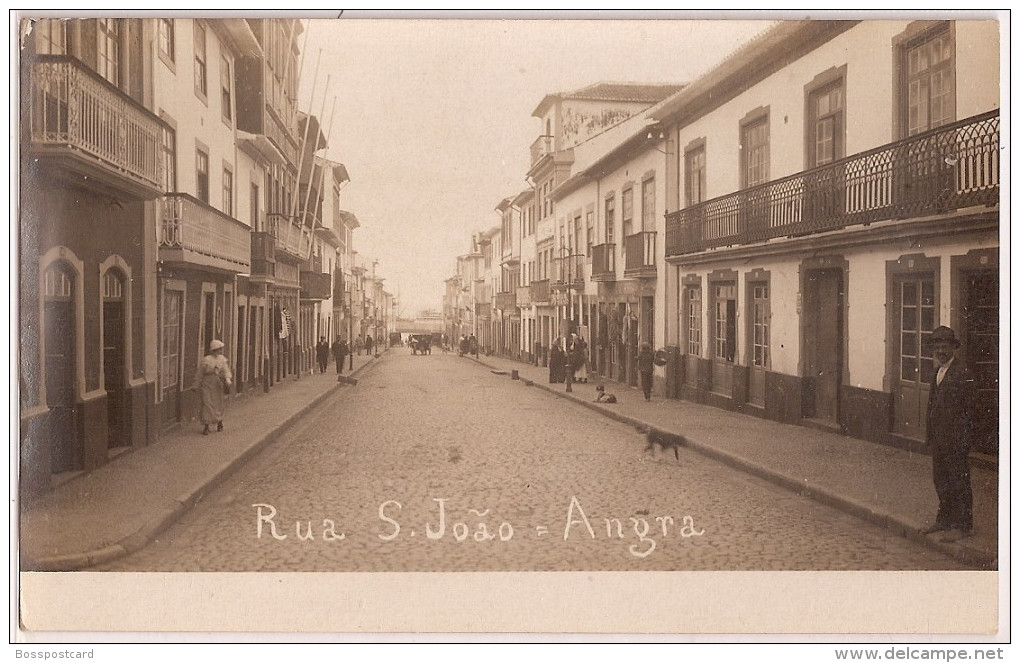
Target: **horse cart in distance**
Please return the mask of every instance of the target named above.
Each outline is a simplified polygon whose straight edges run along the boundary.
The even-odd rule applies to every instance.
[[[412,354],[431,354],[431,336],[426,334],[414,334],[410,336],[409,344],[412,350]]]

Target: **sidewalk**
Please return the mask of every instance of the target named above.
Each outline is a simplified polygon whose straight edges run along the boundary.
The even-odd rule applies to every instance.
[[[647,403],[639,389],[606,380],[607,389],[619,399],[617,404],[595,403],[595,382],[573,385],[573,393],[565,393],[565,385],[548,383],[548,369],[495,356],[480,356],[477,362],[499,373],[517,371],[522,384],[541,388],[619,421],[644,429],[651,428],[684,435],[690,449],[879,525],[945,553],[975,568],[996,569],[998,554],[998,472],[975,467],[970,470],[974,495],[974,535],[955,543],[939,543],[938,534],[923,536],[918,532],[933,522],[939,505],[932,481],[931,457],[846,436],[778,422],[685,401],[654,396]]]
[[[298,378],[289,376],[266,392],[249,393],[228,402],[222,432],[202,436],[200,423],[185,423],[178,429],[162,436],[157,443],[125,452],[98,469],[67,481],[22,507],[20,519],[20,569],[27,571],[74,571],[107,562],[144,547],[194,505],[198,499],[289,428],[307,412],[337,390],[350,387],[337,381],[335,367],[332,363],[325,374],[306,374]],[[354,355],[354,373],[345,366],[343,375],[356,376],[377,361],[367,355]]]
[[[607,383],[620,402],[610,405],[594,404],[594,383],[574,385],[574,393],[566,394],[564,384],[549,384],[547,369],[496,357],[480,357],[479,364],[504,374],[511,389],[510,371],[518,370],[521,388],[530,384],[624,423],[683,434],[693,450],[880,525],[950,555],[975,568],[997,569],[998,472],[972,467],[975,515],[975,535],[954,544],[939,543],[936,535],[924,537],[916,532],[932,521],[937,508],[929,457],[840,435],[775,422],[689,402],[655,397],[647,403],[639,391],[616,383]],[[186,424],[155,444],[124,453],[97,470],[68,481],[21,510],[21,570],[56,571],[77,570],[107,562],[144,547],[194,505],[196,501],[333,392],[347,387],[337,383],[333,367],[325,375],[306,375],[276,384],[268,394],[252,394],[228,405],[224,432],[201,436],[198,424]],[[374,364],[368,356],[354,356],[355,376]]]

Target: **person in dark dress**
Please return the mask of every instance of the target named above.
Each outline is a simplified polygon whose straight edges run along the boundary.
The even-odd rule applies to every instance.
[[[651,399],[652,381],[654,365],[654,354],[649,343],[642,343],[637,359],[637,367],[640,375],[641,387],[646,401]]]
[[[342,375],[344,363],[349,352],[347,343],[338,335],[331,348],[332,353],[336,364],[337,376]]]
[[[325,336],[322,336],[316,346],[316,357],[320,372],[324,374],[326,371],[330,354],[330,347]]]
[[[970,535],[973,527],[973,500],[969,469],[969,456],[972,432],[971,419],[975,395],[974,379],[955,354],[960,345],[951,327],[940,326],[932,332],[931,339],[933,357],[940,365],[931,382],[926,415],[926,442],[932,455],[933,479],[939,503],[935,524],[922,531],[926,535],[941,531],[945,532],[939,539],[944,542],[952,542]]]
[[[549,383],[560,383],[564,381],[565,377],[565,367],[566,357],[561,345],[560,338],[556,338],[553,343],[550,349],[549,360]]]

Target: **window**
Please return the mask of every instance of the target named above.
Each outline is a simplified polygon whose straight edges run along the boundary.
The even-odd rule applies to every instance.
[[[117,19],[98,19],[97,70],[100,75],[114,85],[119,85],[119,25]]]
[[[629,187],[623,190],[622,197],[622,211],[623,237],[626,238],[632,234],[633,208],[633,189]]]
[[[221,82],[221,107],[222,117],[229,123],[232,119],[232,87],[231,64],[227,57],[221,56],[220,76]]]
[[[899,343],[900,380],[925,384],[930,382],[935,370],[932,357],[931,334],[935,326],[936,315],[935,300],[935,282],[932,277],[926,276],[900,281],[899,286],[899,301],[900,305],[899,318]]]
[[[642,184],[642,231],[655,231],[655,179],[646,179]]]
[[[699,286],[687,287],[687,306],[686,310],[687,326],[687,353],[694,356],[701,356],[702,333],[701,290]]]
[[[65,54],[67,50],[67,33],[66,29],[67,21],[58,19],[39,19],[34,26],[34,33],[36,37],[36,53],[41,54]]]
[[[605,236],[607,244],[615,244],[615,198],[611,196],[605,200]]]
[[[575,255],[581,254],[582,250],[582,226],[580,213],[578,212],[573,220],[574,241],[571,253]]]
[[[820,166],[842,158],[844,154],[844,87],[842,78],[818,90],[811,92],[809,99],[809,119],[810,135],[808,136],[809,144],[810,167]]]
[[[207,88],[206,32],[204,26],[200,23],[196,21],[194,24],[194,46],[195,60],[194,64],[195,86],[195,91],[203,98],[207,96]]]
[[[906,92],[905,104],[907,135],[913,135],[952,122],[955,116],[954,99],[955,60],[953,39],[948,28],[943,27],[907,44],[903,51]]]
[[[228,168],[224,168],[223,172],[222,185],[223,202],[222,211],[229,216],[233,216],[233,174]]]
[[[769,152],[768,115],[741,126],[741,148],[743,183],[743,188],[750,188],[766,182],[769,176],[768,170]]]
[[[592,247],[594,243],[594,211],[588,211],[586,214],[586,228],[587,232],[586,239],[586,255],[589,261],[589,263],[592,256]]]
[[[259,194],[260,196],[259,186],[254,182],[250,184],[250,219],[251,227],[257,231],[262,231],[262,225],[260,217],[260,205]]]
[[[162,136],[161,151],[161,156],[163,163],[163,186],[165,191],[169,192],[176,191],[176,135],[174,129],[166,127],[163,132]]]
[[[703,143],[698,147],[685,151],[685,186],[686,206],[691,206],[704,202],[707,198],[706,161],[706,155]]]
[[[175,32],[174,19],[170,18],[163,18],[158,20],[158,36],[159,52],[160,56],[171,63],[175,62]]]
[[[753,336],[752,340],[753,350],[753,356],[752,361],[754,366],[765,368],[769,367],[769,318],[770,314],[769,301],[769,287],[767,283],[757,283],[752,286],[753,298]]]
[[[730,363],[734,362],[735,356],[736,334],[736,285],[715,285],[715,312],[714,357],[718,360]]]
[[[207,153],[199,149],[196,153],[196,197],[205,203],[209,203],[209,198],[210,194],[209,187],[209,158]]]

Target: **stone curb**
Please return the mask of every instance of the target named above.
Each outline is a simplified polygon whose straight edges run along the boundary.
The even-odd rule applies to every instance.
[[[63,571],[75,571],[111,562],[141,549],[148,545],[198,503],[205,494],[219,485],[251,459],[293,427],[302,417],[336,392],[343,383],[337,382],[303,406],[284,421],[269,431],[259,440],[243,451],[238,457],[226,463],[204,483],[174,500],[175,505],[152,519],[135,532],[116,543],[97,550],[40,558],[36,560],[22,560],[22,570],[50,572]],[[353,376],[372,366],[383,355],[379,355],[346,375]]]
[[[686,436],[687,442],[685,446],[705,456],[836,509],[889,530],[904,537],[950,556],[963,563],[989,569],[997,568],[997,555],[957,544],[943,543],[921,534],[917,523],[911,523],[887,513],[877,511],[867,505],[783,474],[712,446],[692,440]],[[643,432],[664,430],[629,415],[625,415],[595,403],[582,400],[563,391],[520,377],[520,382],[527,386],[535,386],[554,395],[595,411],[607,417],[632,426]],[[491,369],[501,369],[477,358],[477,362]]]

